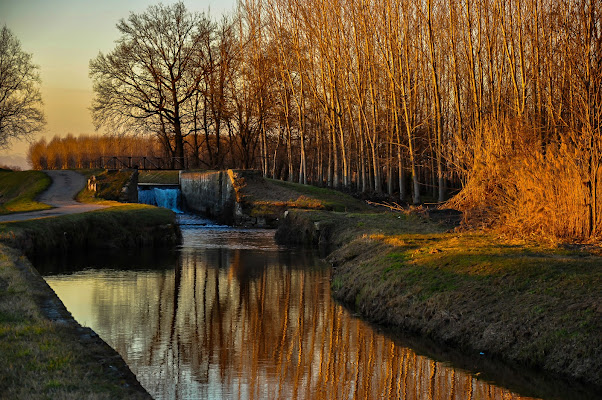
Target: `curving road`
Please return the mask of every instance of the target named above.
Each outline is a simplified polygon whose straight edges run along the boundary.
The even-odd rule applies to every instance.
[[[50,217],[79,213],[95,210],[108,207],[101,205],[80,203],[74,200],[78,192],[86,186],[86,178],[82,175],[74,171],[64,170],[50,170],[45,172],[52,180],[50,187],[37,198],[37,201],[51,205],[56,208],[46,210],[12,214],[0,216],[0,223],[26,220],[39,218]]]

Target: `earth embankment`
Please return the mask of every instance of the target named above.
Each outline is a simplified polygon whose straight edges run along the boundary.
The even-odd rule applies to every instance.
[[[116,250],[147,246],[160,247],[168,247],[177,245],[180,240],[180,232],[175,220],[175,214],[170,210],[144,205],[132,204],[107,208],[91,212],[64,215],[56,218],[46,218],[0,224],[0,241],[12,247],[19,249],[29,257],[47,253],[60,253],[95,249],[108,250]]]
[[[550,374],[602,387],[602,258],[587,248],[572,249],[501,238],[490,233],[476,232],[455,232],[422,216],[399,213],[362,214],[309,211],[289,211],[278,231],[277,238],[280,242],[310,243],[332,251],[328,257],[333,266],[332,285],[334,297],[353,308],[367,320],[424,336],[474,354],[480,354],[545,371]]]
[[[19,255],[18,251],[0,245],[0,398],[15,399],[47,399],[51,398],[78,399],[88,398],[101,399],[151,399],[150,395],[142,388],[121,357],[90,329],[82,327],[75,321],[55,294],[27,259]]]
[[[173,211],[149,206],[136,204],[108,207],[104,205],[79,203],[72,199],[85,186],[85,177],[73,171],[50,171],[54,183],[37,199],[54,206],[53,210],[8,215],[0,226],[0,393],[8,398],[69,398],[134,399],[151,398],[138,382],[120,355],[91,330],[78,324],[44,280],[21,253],[31,258],[60,253],[98,249],[108,251],[147,246],[160,247],[174,247],[180,240],[180,234]]]

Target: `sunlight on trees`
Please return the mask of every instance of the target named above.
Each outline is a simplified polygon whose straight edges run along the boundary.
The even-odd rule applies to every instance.
[[[34,133],[38,132],[44,127],[45,121],[42,109],[42,99],[39,87],[40,79],[37,66],[32,63],[32,55],[24,52],[18,40],[7,27],[3,26],[0,32],[0,148],[4,149],[9,147],[12,140],[17,139],[30,139]]]
[[[153,132],[163,139],[166,156],[183,162],[183,167],[260,169],[264,176],[398,198],[411,203],[438,202],[465,211],[466,221],[478,226],[503,226],[515,232],[571,238],[598,237],[602,231],[601,173],[602,157],[602,1],[530,0],[524,2],[491,0],[356,1],[344,0],[239,0],[236,13],[217,23],[187,12],[182,4],[153,7],[118,24],[123,35],[114,52],[92,59],[91,70],[97,96],[93,109],[96,125],[106,125],[111,132]]]
[[[29,149],[28,158],[34,170],[58,169],[74,169],[97,168],[106,165],[110,165],[109,158],[114,157],[119,157],[123,160],[129,158],[140,158],[145,157],[149,159],[149,167],[152,161],[156,161],[164,156],[164,149],[159,139],[155,137],[121,137],[81,135],[76,137],[70,134],[63,138],[55,137],[48,142],[42,139],[32,144]],[[115,164],[116,168],[122,164]]]
[[[101,53],[90,62],[90,75],[94,82],[95,96],[92,107],[93,120],[97,127],[105,125],[113,129],[137,130],[148,130],[154,132],[164,141],[174,160],[174,167],[182,168],[184,164],[184,136],[188,135],[183,130],[190,124],[191,112],[187,109],[193,99],[197,99],[201,81],[208,68],[204,64],[206,55],[203,43],[210,33],[211,23],[204,15],[189,13],[181,2],[170,6],[159,5],[149,7],[145,13],[139,14],[132,13],[127,20],[123,19],[116,25],[121,35],[114,50],[106,55]]]

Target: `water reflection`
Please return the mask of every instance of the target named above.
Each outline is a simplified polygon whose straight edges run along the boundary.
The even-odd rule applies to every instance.
[[[379,333],[332,301],[330,295],[329,271],[311,253],[278,248],[271,239],[272,231],[234,231],[221,228],[185,230],[185,241],[178,258],[165,260],[163,268],[133,271],[123,270],[127,265],[115,265],[113,270],[98,269],[48,276],[47,280],[79,322],[91,327],[123,356],[142,384],[155,398],[272,399],[526,399],[507,390],[476,379],[470,374],[420,355]]]

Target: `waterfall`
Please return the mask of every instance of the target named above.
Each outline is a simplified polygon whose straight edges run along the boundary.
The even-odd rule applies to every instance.
[[[138,203],[153,205],[170,209],[177,213],[184,213],[180,208],[180,203],[181,193],[179,188],[163,188],[153,187],[146,189],[138,188]]]

